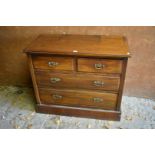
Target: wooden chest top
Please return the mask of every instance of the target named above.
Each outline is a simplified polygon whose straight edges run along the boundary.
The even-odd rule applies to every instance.
[[[24,51],[28,53],[44,53],[48,54],[67,55],[87,56],[106,57],[128,57],[131,55],[130,54],[128,50],[128,46],[126,40],[126,38],[122,36],[114,36],[94,35],[71,35],[67,34],[69,35],[41,35],[28,46]]]

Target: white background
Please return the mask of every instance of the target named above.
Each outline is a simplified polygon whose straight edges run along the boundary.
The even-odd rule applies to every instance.
[[[0,25],[3,26],[155,26],[155,6],[153,0],[106,0],[108,1],[100,0],[54,0],[56,1],[48,0],[41,0],[43,1],[35,0],[0,0]],[[68,129],[60,130],[4,130],[0,129],[0,154],[3,155],[57,155],[61,154],[68,155],[102,155],[106,154],[131,155],[148,155],[155,154],[154,145],[155,131],[153,130],[124,130],[120,129],[116,130],[102,130],[104,129],[96,130],[70,130]]]
[[[154,0],[96,0],[0,0],[0,25],[16,25],[14,26],[23,25],[28,25],[26,26],[34,25],[38,25],[42,26],[46,25],[53,26],[64,26],[62,25],[70,26],[74,25],[79,26],[86,26],[90,25],[103,26],[108,25],[106,26],[112,25],[116,26],[117,25],[129,26],[138,25],[155,25],[155,9]]]
[[[92,130],[84,129],[54,129],[47,129],[41,130],[33,129],[29,130],[23,129],[12,129],[8,130],[0,130],[0,154],[5,155],[64,155],[112,155],[110,154],[119,155],[154,155],[154,141],[155,133],[153,129],[148,130],[142,129],[133,130],[129,129],[128,130],[120,129],[116,130],[112,129],[110,130],[96,129]]]

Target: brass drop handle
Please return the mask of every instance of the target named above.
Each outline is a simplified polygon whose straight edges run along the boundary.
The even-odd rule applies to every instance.
[[[49,67],[55,67],[59,65],[59,63],[57,62],[51,61],[49,62],[48,63]]]
[[[93,98],[93,101],[97,103],[102,102],[103,102],[103,99],[101,98]]]
[[[61,81],[61,79],[59,78],[53,77],[55,78],[52,78],[50,79],[51,83],[56,83]]]
[[[104,82],[102,81],[93,81],[93,83],[94,85],[100,87],[98,86],[103,86],[104,84]]]
[[[57,94],[53,94],[55,95],[52,95],[53,99],[57,99],[55,100],[59,99],[62,99],[62,96]]]
[[[102,69],[104,69],[102,68],[106,66],[105,65],[100,63],[96,64],[95,65],[95,69],[99,69],[97,70]]]

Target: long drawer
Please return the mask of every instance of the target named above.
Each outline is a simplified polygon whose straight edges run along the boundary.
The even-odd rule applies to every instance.
[[[91,75],[91,76],[88,74],[77,74],[79,73],[73,74],[59,73],[55,73],[48,71],[35,71],[37,83],[39,87],[44,86],[52,88],[71,88],[79,89],[77,88],[84,89],[103,90],[114,91],[118,91],[120,82],[120,77],[105,76],[99,75]]]
[[[98,92],[90,91],[84,91],[72,90],[68,90],[50,89],[40,88],[39,91],[42,104],[53,105],[54,105],[73,106],[78,107],[96,108],[100,109],[115,110],[116,106],[117,94],[109,93]]]

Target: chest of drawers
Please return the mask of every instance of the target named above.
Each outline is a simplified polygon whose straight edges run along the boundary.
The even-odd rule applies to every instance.
[[[120,120],[121,112],[121,101],[128,57],[130,56],[127,43],[125,37],[119,36],[86,35],[40,35],[37,39],[30,44],[24,51],[27,55],[36,98],[37,102],[36,107],[37,112],[71,116],[95,118],[97,119]]]

